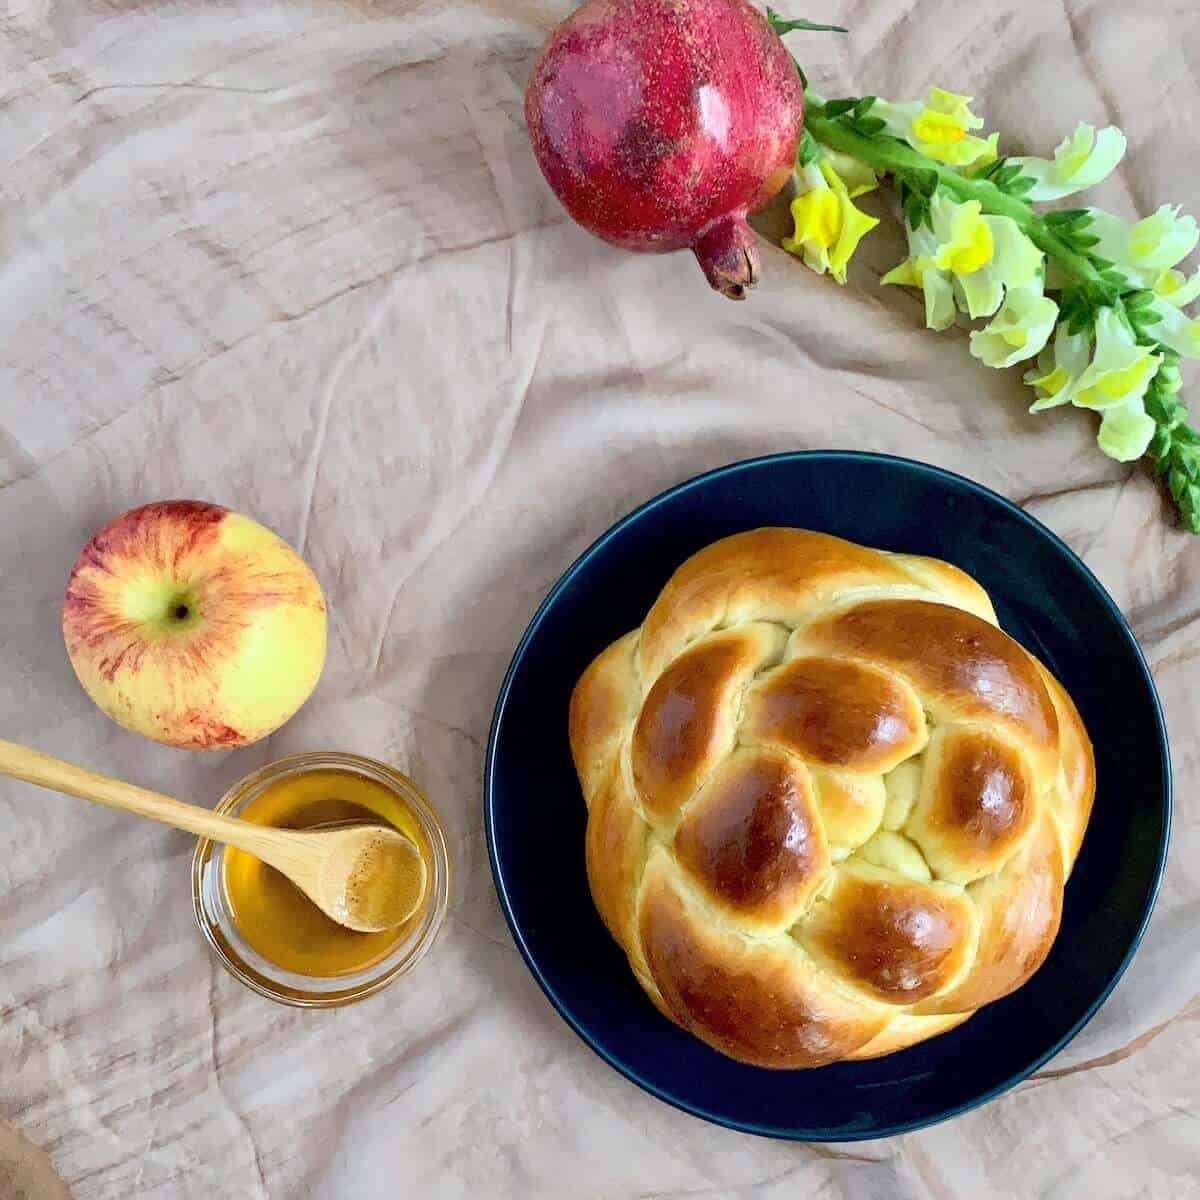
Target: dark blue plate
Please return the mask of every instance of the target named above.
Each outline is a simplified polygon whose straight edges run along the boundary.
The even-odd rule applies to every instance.
[[[593,1049],[636,1084],[679,1108],[729,1127],[769,1136],[825,1141],[874,1138],[919,1128],[982,1104],[1023,1079],[1063,1047],[1097,1010],[1125,969],[1142,935],[1159,886],[1168,840],[1171,782],[1166,732],[1155,688],[1139,648],[1117,607],[1090,571],[1053,533],[1007,501],[966,479],[917,462],[853,451],[786,454],[737,463],[691,480],[650,501],[610,529],[567,570],[535,615],[516,652],[497,701],[485,772],[485,820],[496,889],[518,947],[552,1004]],[[721,536],[764,525],[789,525],[824,531],[879,548],[936,556],[967,570],[989,591],[1004,628],[1049,665],[1075,699],[1095,746],[1099,784],[1092,819],[1067,890],[1062,926],[1048,960],[1027,984],[949,1033],[876,1061],[778,1073],[746,1066],[723,1057],[658,1015],[593,909],[584,868],[585,809],[569,753],[566,716],[572,687],[591,659],[615,638],[638,625],[672,571],[690,555]]]

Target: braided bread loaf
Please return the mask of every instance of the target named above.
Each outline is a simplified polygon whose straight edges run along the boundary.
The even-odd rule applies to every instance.
[[[1022,984],[1045,959],[1058,928],[1064,884],[1085,831],[1095,788],[1091,743],[1070,698],[1044,666],[1000,630],[985,590],[963,572],[938,560],[881,552],[818,533],[770,527],[726,538],[697,553],[675,572],[639,629],[615,642],[592,663],[575,689],[570,708],[570,743],[589,811],[586,844],[588,878],[597,909],[653,1002],[666,1016],[728,1056],[765,1067],[797,1068],[886,1054],[946,1030]]]

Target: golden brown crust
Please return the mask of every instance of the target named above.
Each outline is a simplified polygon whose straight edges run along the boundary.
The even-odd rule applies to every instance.
[[[805,530],[766,529],[727,538],[700,552],[677,570],[640,628],[610,647],[585,673],[571,701],[570,742],[589,808],[587,875],[599,910],[658,1009],[723,1053],[761,1066],[798,1067],[889,1053],[958,1025],[977,1008],[1019,987],[1045,959],[1060,922],[1064,881],[1086,829],[1095,783],[1092,750],[1074,704],[1045,668],[997,627],[990,601],[977,583],[947,563],[872,550]]]
[[[886,802],[886,790],[881,779],[877,776],[810,769],[810,776],[815,790],[817,806],[827,839],[831,846],[853,849],[867,841],[879,829]]]
[[[631,935],[636,895],[645,861],[649,829],[638,813],[624,775],[620,770],[613,770],[605,783],[595,795],[590,809],[586,835],[586,865],[589,884],[597,909],[613,937],[628,951],[632,941]]]
[[[963,570],[941,560],[917,555],[891,555],[892,559],[912,578],[928,586],[941,602],[974,614],[993,626],[999,624],[989,596],[981,585]]]
[[[1094,796],[1096,780],[1093,749],[1075,704],[1060,683],[1039,663],[1038,665],[1057,711],[1060,730],[1061,769],[1057,800],[1051,812],[1061,833],[1063,854],[1068,875],[1078,853],[1087,827]]]
[[[1022,843],[1038,817],[1032,777],[1020,751],[983,728],[954,726],[939,732],[929,750],[924,773],[922,791],[905,825],[909,836],[918,844],[936,877],[963,885],[1000,869]]]
[[[924,715],[917,695],[904,682],[862,663],[814,657],[794,658],[761,678],[747,696],[741,727],[742,741],[771,742],[785,746],[810,763],[845,770],[879,773],[889,770],[920,750],[927,738]]]
[[[632,733],[631,758],[633,778],[645,812],[653,819],[671,821],[680,806],[732,748],[736,734],[734,706],[750,677],[765,661],[782,650],[783,635],[772,626],[751,624],[705,638],[681,654],[656,680],[646,696]]]
[[[569,738],[575,765],[587,803],[611,769],[620,743],[627,735],[628,726],[636,717],[642,701],[642,694],[634,673],[634,652],[639,634],[634,631],[612,644],[591,663],[573,690],[569,712]]]
[[[978,912],[979,936],[975,957],[962,981],[948,992],[922,1004],[915,1011],[933,1013],[973,1009],[1007,995],[1026,981],[1043,962],[1053,942],[1060,922],[1065,877],[1057,835],[1051,818],[1044,817],[1020,855],[1012,858],[1002,871],[970,886],[967,890]]]
[[[941,991],[962,974],[973,946],[975,918],[971,903],[961,891],[948,886],[909,880],[874,866],[856,863],[836,868],[828,896],[815,906],[802,925],[801,941],[814,956],[845,982],[887,1003],[909,1005]]]
[[[873,1039],[847,1056],[848,1061],[860,1061],[884,1056],[909,1047],[922,1041],[953,1029],[974,1015],[972,1011],[927,1016],[907,1014],[899,1014]]]
[[[840,594],[877,588],[914,589],[914,580],[886,555],[827,535],[787,528],[764,528],[723,539],[698,552],[674,573],[643,622],[638,654],[642,674],[654,679],[679,653],[683,647],[718,626],[754,620],[781,622],[793,627],[831,604]]]
[[[676,832],[673,845],[677,861],[695,879],[710,902],[738,914],[745,928],[780,926],[785,929],[801,915],[810,896],[829,871],[829,852],[804,765],[785,753],[765,748],[739,751],[729,757],[689,807]]]
[[[1047,763],[1057,758],[1057,714],[1037,665],[1027,651],[1000,630],[970,613],[942,604],[919,601],[882,599],[849,606],[805,628],[803,643],[889,667],[905,677],[921,695],[927,709],[943,719],[972,720],[1007,726]]]
[[[812,1067],[839,1060],[877,1034],[887,1021],[885,1014],[867,1012],[815,978],[787,936],[771,942],[750,942],[703,919],[694,906],[687,904],[660,856],[649,866],[641,903],[639,927],[649,969],[673,1019],[731,1057],[756,1065],[780,1068]]]

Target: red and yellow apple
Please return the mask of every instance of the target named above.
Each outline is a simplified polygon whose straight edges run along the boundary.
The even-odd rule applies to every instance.
[[[219,506],[197,501],[164,501],[131,510],[100,529],[83,548],[71,572],[64,605],[63,631],[72,666],[87,693],[106,714],[128,729],[172,746],[194,749],[228,748],[253,743],[277,729],[305,703],[320,677],[326,651],[326,606],[321,588],[309,565],[282,539],[255,521]]]

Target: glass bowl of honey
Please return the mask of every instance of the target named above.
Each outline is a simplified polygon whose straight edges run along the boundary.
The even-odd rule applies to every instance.
[[[194,912],[201,931],[223,965],[244,984],[261,995],[281,1003],[309,1008],[336,1007],[366,998],[414,967],[428,951],[445,917],[449,894],[449,862],[443,830],[433,809],[407,777],[383,763],[352,754],[328,751],[298,754],[273,762],[236,783],[220,800],[215,811],[281,829],[327,829],[362,823],[390,825],[413,842],[424,860],[428,882],[421,904],[403,925],[377,933],[358,933],[331,921],[287,879],[249,854],[205,839],[197,844],[192,871]]]

